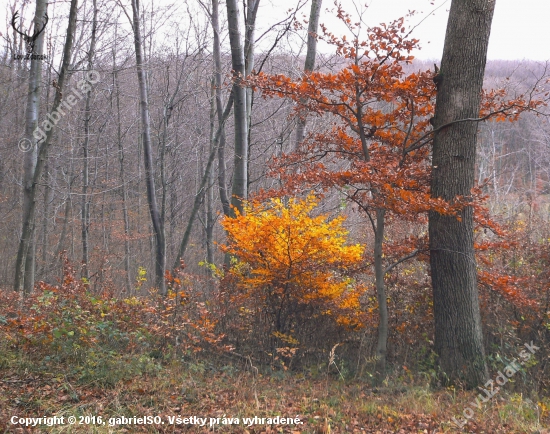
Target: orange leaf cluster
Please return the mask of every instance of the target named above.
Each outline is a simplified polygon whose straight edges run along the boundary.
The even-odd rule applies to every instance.
[[[477,227],[491,230],[496,235],[504,235],[504,231],[495,223],[483,205],[485,198],[480,188],[474,188],[468,197],[457,197],[450,201],[432,197],[430,187],[432,167],[430,146],[434,131],[433,124],[434,102],[437,91],[433,71],[405,72],[404,65],[410,64],[412,58],[409,54],[419,42],[404,35],[402,18],[389,24],[368,29],[367,40],[338,38],[323,27],[325,40],[336,47],[336,54],[342,58],[342,67],[336,72],[312,72],[295,79],[282,75],[270,75],[260,74],[250,79],[249,84],[261,90],[264,97],[285,97],[295,102],[297,114],[302,117],[306,114],[322,116],[332,124],[324,130],[310,133],[297,151],[273,161],[272,174],[283,181],[282,192],[262,192],[260,197],[299,193],[308,188],[338,191],[364,211],[375,226],[373,214],[383,209],[388,223],[396,219],[426,225],[425,215],[430,211],[456,216],[459,220],[465,207],[473,206]],[[510,99],[502,88],[484,92],[479,118],[468,122],[489,119],[515,121],[523,111],[535,110],[545,103],[536,97],[536,89],[530,94]],[[405,251],[422,250],[422,243],[411,237],[384,247],[384,257],[399,258],[398,251],[393,251],[397,245],[405,246]],[[493,286],[509,296],[510,278],[494,275],[491,279],[481,276],[482,281]],[[356,27],[347,14],[338,6],[338,16],[353,34]]]
[[[277,332],[288,333],[292,328],[299,307],[315,306],[318,313],[335,314],[339,322],[349,325],[358,325],[355,317],[359,307],[359,297],[364,289],[349,276],[362,261],[363,248],[359,244],[347,245],[347,232],[343,226],[344,218],[340,216],[330,220],[327,215],[313,215],[317,202],[313,195],[309,195],[305,200],[289,199],[287,204],[278,198],[262,203],[257,201],[247,203],[243,214],[236,212],[236,218],[224,218],[222,225],[228,234],[228,242],[220,248],[235,258],[229,272],[236,278],[241,292],[248,298],[259,298],[267,314],[271,316]]]

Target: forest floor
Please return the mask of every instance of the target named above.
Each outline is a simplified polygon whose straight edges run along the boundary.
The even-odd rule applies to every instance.
[[[550,434],[550,399],[528,391],[513,379],[490,399],[481,400],[480,392],[430,386],[431,374],[414,372],[405,367],[399,368],[399,375],[390,375],[380,387],[371,387],[368,374],[357,375],[332,353],[330,361],[293,371],[282,366],[261,366],[252,359],[221,351],[211,323],[198,317],[192,325],[186,309],[175,310],[181,300],[173,296],[156,300],[134,297],[122,299],[91,293],[68,273],[61,288],[45,286],[26,297],[11,291],[0,290],[0,433],[179,433],[183,432],[327,434],[332,433],[425,433]],[[456,424],[465,421],[464,414],[470,418],[462,429]]]
[[[142,433],[216,432],[225,433],[454,433],[549,433],[541,427],[549,425],[548,414],[541,420],[541,403],[533,402],[519,394],[500,393],[479,408],[475,404],[476,391],[434,390],[420,386],[412,386],[369,388],[362,381],[346,380],[333,375],[321,374],[316,377],[282,371],[262,375],[257,370],[229,365],[216,368],[198,360],[185,362],[181,360],[158,364],[153,359],[137,361],[151,364],[148,374],[142,373],[107,386],[98,376],[92,383],[82,383],[69,376],[64,369],[48,372],[37,366],[25,365],[24,356],[8,363],[4,352],[4,363],[0,365],[0,432],[11,433],[43,432],[60,433],[110,433],[121,432]],[[52,417],[57,416],[57,425],[49,427],[40,422],[34,427],[23,427],[24,418]],[[473,416],[462,430],[452,420],[463,421],[463,410],[472,408]],[[100,375],[116,377],[117,371],[107,370]],[[146,416],[151,419],[138,420]],[[28,420],[31,425],[37,421]]]

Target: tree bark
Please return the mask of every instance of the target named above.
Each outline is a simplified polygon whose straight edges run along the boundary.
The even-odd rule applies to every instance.
[[[430,256],[434,304],[435,330],[435,347],[445,383],[460,383],[472,388],[484,382],[488,376],[483,344],[474,249],[474,224],[472,207],[465,207],[461,213],[460,219],[431,212],[429,216]],[[434,128],[459,119],[478,118],[491,23],[495,5],[494,0],[453,0],[450,11],[440,71],[434,80],[438,86],[434,123]],[[474,185],[477,129],[477,122],[459,122],[439,131],[434,135],[433,154],[432,196],[452,202],[458,196],[469,196]]]
[[[244,47],[245,63],[245,76],[249,76],[253,72],[255,61],[255,45],[254,36],[256,24],[256,19],[259,6],[261,0],[248,0],[245,19],[245,43]],[[247,145],[248,147],[247,154],[250,154],[251,134],[252,110],[254,99],[254,90],[249,87],[245,88],[246,94],[246,105],[247,127]],[[249,160],[247,157],[247,163],[246,167],[247,175],[247,185],[246,189],[248,192],[249,176],[248,178],[249,166]]]
[[[307,74],[314,70],[317,50],[317,35],[321,9],[322,5],[322,0],[312,0],[308,29],[307,50],[304,68],[304,74]],[[299,116],[297,124],[294,148],[296,151],[300,143],[303,141],[305,134],[306,119]]]
[[[90,106],[92,94],[90,89],[86,94],[85,106],[83,156],[82,183],[81,225],[82,245],[82,264],[81,277],[85,283],[89,283],[89,270],[88,266],[89,260],[89,237],[90,215],[90,202],[88,197],[89,177],[89,157],[88,153],[89,149],[90,133],[90,121],[91,113]],[[97,22],[97,9],[96,0],[93,0],[93,16],[90,47],[88,53],[88,72],[93,71],[93,59],[95,50]]]
[[[378,384],[385,378],[386,372],[387,346],[389,325],[388,324],[388,314],[387,299],[384,278],[385,274],[383,264],[383,247],[385,227],[385,209],[376,209],[376,216],[375,241],[374,250],[375,272],[375,282],[377,297],[379,316],[379,322],[377,332],[378,336],[376,354],[376,373],[375,380]]]
[[[222,81],[222,70],[221,49],[219,21],[219,0],[212,0],[212,8],[211,21],[214,35],[213,40],[214,76],[215,93],[216,103],[216,108],[218,120],[218,126],[223,124],[222,118],[223,114],[222,93],[221,89]],[[223,211],[225,216],[230,216],[231,210],[227,191],[225,149],[226,137],[224,128],[222,128],[217,152],[218,154],[218,177],[219,193]]]
[[[69,221],[71,213],[72,206],[71,201],[71,191],[73,182],[76,180],[76,176],[73,175],[71,166],[70,171],[66,176],[67,182],[67,194],[64,200],[64,217],[61,231],[55,252],[55,265],[52,269],[59,268],[57,267],[61,262],[61,256],[64,250],[64,242],[67,235],[67,229],[69,225]]]
[[[205,213],[205,222],[204,226],[205,230],[205,239],[207,258],[206,260],[208,264],[213,264],[214,256],[213,234],[215,221],[214,214],[214,175],[213,170],[210,170],[207,182],[206,202]],[[214,77],[212,80],[210,108],[210,143],[209,152],[216,152],[214,139],[215,137],[216,102],[215,92]]]
[[[248,182],[247,177],[248,154],[247,103],[246,90],[242,83],[245,73],[245,60],[244,49],[241,38],[241,33],[239,29],[239,10],[237,0],[227,0],[226,4],[227,6],[228,24],[233,74],[234,82],[232,91],[234,99],[234,149],[235,147],[233,180],[231,204],[242,213],[243,209],[243,202],[247,197],[247,186]]]
[[[46,160],[53,133],[55,130],[55,124],[47,130],[45,139],[39,149],[36,165],[30,185],[26,186],[29,190],[27,214],[29,216],[24,220],[22,234],[19,244],[15,268],[14,291],[20,291],[23,289],[23,276],[26,268],[23,265],[26,261],[27,254],[30,249],[34,218],[36,209],[36,195],[39,183]],[[53,108],[51,114],[55,111],[59,117],[58,110],[62,101],[62,90],[64,87],[68,68],[70,63],[76,25],[78,0],[71,0],[69,16],[69,20],[63,53],[62,63],[57,81],[58,85],[53,104]]]
[[[31,145],[29,150],[24,154],[23,195],[23,212],[22,216],[23,228],[31,215],[30,210],[34,195],[33,188],[33,178],[37,162],[38,145],[33,133],[38,124],[38,119],[41,90],[42,60],[36,59],[31,59],[29,77],[26,113],[25,137]],[[16,277],[15,288],[23,288],[24,293],[30,293],[34,287],[35,273],[35,228],[34,221],[29,221],[29,230],[28,235],[21,234],[29,238],[25,241],[28,245],[20,264],[16,264],[16,268],[23,266],[24,271],[16,270]],[[44,17],[47,11],[47,0],[37,0],[34,19],[34,29],[39,29],[43,23]],[[43,51],[44,32],[35,41],[33,54],[42,55]],[[23,282],[17,282],[19,276],[23,276]]]
[[[375,239],[374,250],[375,285],[377,297],[379,320],[377,332],[377,339],[375,375],[374,380],[375,384],[379,384],[386,378],[387,352],[387,346],[389,331],[387,299],[385,283],[384,279],[386,273],[383,266],[383,252],[385,229],[385,219],[386,209],[378,208],[375,212],[375,219],[372,218],[370,213],[366,210],[372,225]],[[359,83],[355,81],[355,90],[357,105],[357,111],[356,116],[363,157],[366,162],[370,162],[370,153],[369,146],[363,122],[363,105],[360,103],[361,99],[361,89]],[[374,197],[379,194],[377,189],[373,188],[371,192]],[[359,59],[356,55],[354,64],[359,65]]]
[[[50,212],[50,206],[53,200],[54,195],[51,186],[55,177],[49,174],[48,166],[46,163],[45,169],[46,179],[44,183],[45,184],[43,212],[42,219],[42,253],[40,270],[38,273],[38,278],[43,280],[46,273],[48,261],[49,231],[48,220]]]
[[[124,153],[123,140],[121,128],[122,119],[121,118],[120,95],[120,85],[116,68],[115,59],[115,55],[113,52],[113,77],[114,87],[117,91],[112,93],[114,93],[116,98],[117,122],[117,133],[118,155],[120,180],[121,186],[122,206],[124,225],[124,264],[126,275],[124,280],[127,293],[130,294],[132,289],[131,269],[130,258],[131,253],[130,248],[130,242],[129,238],[130,234],[130,228],[128,210],[128,197],[126,185],[126,180],[124,166]]]
[[[194,202],[185,232],[183,237],[177,254],[175,260],[173,268],[176,269],[180,266],[180,259],[183,259],[190,238],[192,227],[206,191],[212,165],[217,153],[217,147],[224,128],[224,125],[230,113],[231,107],[233,103],[233,97],[231,96],[222,115],[222,121],[218,128],[214,137],[214,141],[210,151],[206,166],[204,172],[198,191],[195,196]]]
[[[166,295],[166,288],[164,276],[166,258],[164,229],[158,207],[156,195],[152,155],[149,109],[146,76],[143,63],[143,52],[139,18],[139,4],[138,0],[132,0],[133,22],[134,41],[140,98],[143,152],[148,204],[155,240],[155,263],[156,285],[159,291],[162,295]]]

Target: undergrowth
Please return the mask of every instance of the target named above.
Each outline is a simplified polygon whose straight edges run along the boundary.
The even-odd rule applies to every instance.
[[[332,346],[330,353],[321,352],[299,365],[288,363],[293,354],[263,364],[253,356],[236,352],[220,328],[223,310],[216,305],[213,293],[206,298],[204,290],[196,291],[190,276],[181,273],[167,276],[169,292],[165,298],[153,293],[145,297],[134,295],[118,296],[107,288],[95,293],[85,283],[75,278],[73,268],[66,262],[63,282],[56,286],[41,283],[33,293],[25,296],[9,291],[0,291],[0,432],[20,432],[10,423],[11,417],[72,416],[78,418],[101,416],[104,424],[78,424],[71,426],[37,426],[27,432],[212,432],[212,428],[168,423],[170,417],[239,418],[240,424],[217,424],[214,432],[255,433],[293,432],[298,433],[448,433],[454,432],[491,433],[534,433],[549,425],[550,400],[537,391],[518,390],[512,382],[480,408],[461,432],[451,419],[461,419],[465,407],[472,407],[478,392],[433,386],[436,367],[432,352],[423,347],[424,355],[417,368],[395,364],[381,386],[372,387],[370,366],[374,362],[363,354],[361,363],[349,358],[345,342]],[[277,416],[299,418],[301,425],[242,425],[242,419],[255,416],[265,418]],[[109,419],[119,417],[159,416],[166,423],[138,426],[109,425]]]

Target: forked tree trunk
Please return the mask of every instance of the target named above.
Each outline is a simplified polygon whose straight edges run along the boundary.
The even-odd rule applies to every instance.
[[[434,304],[435,332],[435,348],[438,355],[444,381],[448,383],[460,383],[472,388],[484,382],[488,375],[483,344],[474,250],[474,234],[473,209],[467,206],[461,213],[460,219],[431,212],[429,216],[430,256]],[[494,0],[453,0],[450,11],[441,65],[437,82],[438,88],[434,121],[434,128],[459,119],[477,118],[479,114],[485,65],[492,18],[495,4]],[[476,139],[478,124],[472,121],[456,123],[437,132],[434,137],[433,154],[432,196],[450,201],[459,196],[469,197],[475,180]]]

